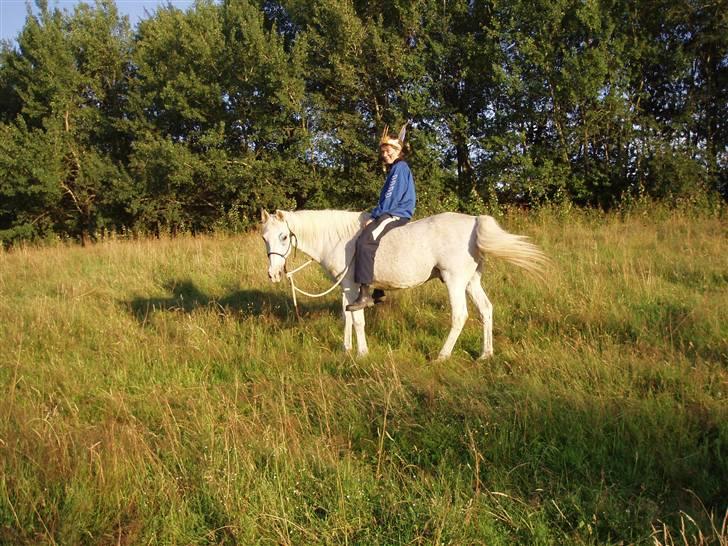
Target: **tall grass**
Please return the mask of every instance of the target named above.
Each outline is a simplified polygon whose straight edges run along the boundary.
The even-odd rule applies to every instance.
[[[727,544],[725,519],[728,495],[728,251],[728,225],[721,215],[660,210],[618,215],[553,210],[531,215],[511,213],[500,221],[509,231],[530,234],[555,262],[544,284],[502,263],[490,263],[483,284],[495,308],[495,358],[479,363],[480,332],[474,312],[449,362],[432,363],[449,329],[449,305],[440,283],[393,294],[390,303],[367,312],[370,356],[360,361],[342,352],[338,297],[302,301],[302,321],[296,319],[286,286],[268,284],[264,248],[257,235],[104,242],[88,248],[60,246],[0,253],[0,543],[21,544]],[[307,286],[326,286],[323,275],[309,267],[301,283]]]

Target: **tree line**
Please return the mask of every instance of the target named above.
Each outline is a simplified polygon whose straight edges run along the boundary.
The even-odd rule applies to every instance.
[[[158,232],[197,231],[252,224],[260,207],[363,208],[373,205],[383,176],[375,149],[382,127],[410,121],[411,164],[418,184],[418,215],[449,209],[477,213],[505,204],[532,206],[555,202],[609,208],[636,197],[667,199],[728,194],[728,10],[724,1],[670,0],[247,0],[199,1],[185,11],[163,6],[132,29],[112,0],[78,4],[69,12],[48,6],[47,0],[37,1],[15,43],[3,43],[0,53],[0,239],[4,244],[56,235],[87,241],[105,231]]]

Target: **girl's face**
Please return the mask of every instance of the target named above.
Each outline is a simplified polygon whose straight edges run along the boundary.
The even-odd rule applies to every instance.
[[[386,144],[380,145],[380,152],[383,160],[385,164],[390,165],[398,158],[400,151],[392,145]]]

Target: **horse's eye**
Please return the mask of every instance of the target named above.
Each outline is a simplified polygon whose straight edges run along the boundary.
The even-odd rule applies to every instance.
[[[283,235],[282,238],[283,241],[285,241],[289,238],[288,237],[287,235]]]

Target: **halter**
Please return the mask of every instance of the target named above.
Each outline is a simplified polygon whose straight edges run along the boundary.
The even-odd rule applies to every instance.
[[[287,221],[286,220],[286,225],[289,231],[289,245],[284,254],[279,253],[271,251],[267,253],[269,259],[271,255],[276,255],[282,257],[284,260],[284,271],[285,269],[285,263],[292,247],[294,250],[294,260],[297,252],[297,236],[292,231]],[[295,246],[293,242],[294,237],[296,241]]]
[[[298,243],[298,238],[291,229],[287,221],[285,222],[289,232],[289,245],[284,254],[271,251],[267,253],[268,257],[275,255],[282,257],[284,260],[284,271],[290,282],[295,311],[298,318],[300,319],[300,314],[298,309],[296,293],[300,293],[309,297],[316,298],[322,297],[328,294],[341,284],[349,270],[350,264],[347,264],[344,270],[337,277],[335,284],[325,291],[317,294],[310,293],[295,286],[293,275],[311,264],[315,260],[309,260],[302,265],[290,272],[287,271],[287,259],[292,247],[294,250],[294,260],[296,256]]]

